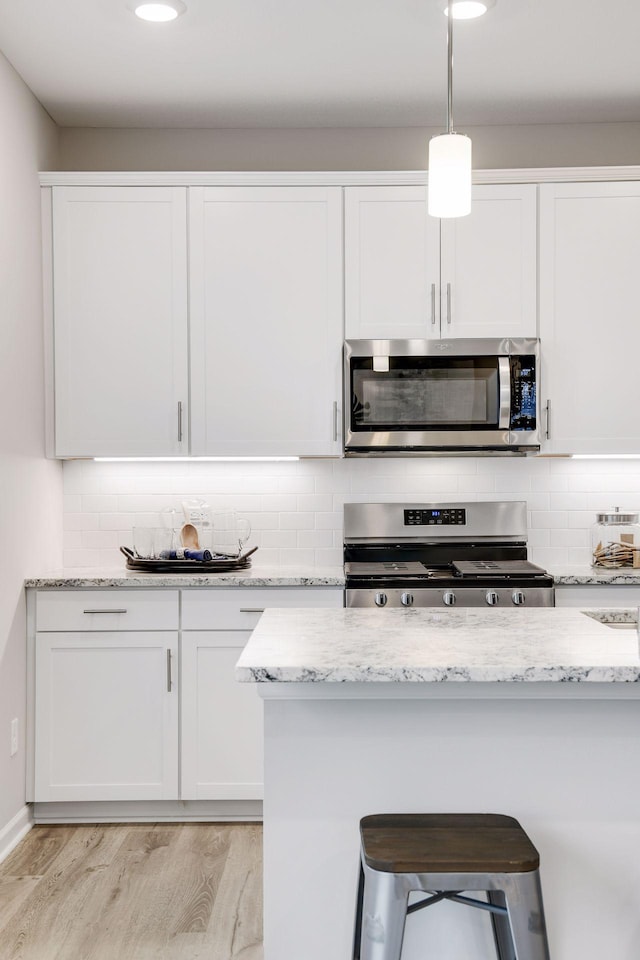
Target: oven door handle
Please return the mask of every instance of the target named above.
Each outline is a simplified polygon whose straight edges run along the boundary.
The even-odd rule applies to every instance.
[[[499,416],[498,427],[501,429],[508,429],[510,425],[511,399],[510,357],[501,355],[498,359],[499,387]]]

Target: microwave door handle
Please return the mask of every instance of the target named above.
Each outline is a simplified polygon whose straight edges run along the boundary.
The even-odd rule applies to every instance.
[[[511,399],[511,391],[510,360],[508,356],[500,356],[498,360],[499,384],[499,418],[498,425],[499,429],[508,429],[510,425]]]

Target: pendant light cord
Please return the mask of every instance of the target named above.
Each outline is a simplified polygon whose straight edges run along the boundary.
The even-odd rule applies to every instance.
[[[447,40],[448,65],[447,82],[448,95],[447,102],[447,134],[453,134],[453,92],[452,88],[453,84],[453,19],[450,2],[447,12],[448,27]]]

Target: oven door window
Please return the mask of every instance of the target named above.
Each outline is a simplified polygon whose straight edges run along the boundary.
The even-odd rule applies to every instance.
[[[372,358],[351,358],[352,431],[461,430],[478,430],[497,429],[499,418],[499,370],[497,357],[416,358],[412,357],[389,357],[389,371],[374,372]]]

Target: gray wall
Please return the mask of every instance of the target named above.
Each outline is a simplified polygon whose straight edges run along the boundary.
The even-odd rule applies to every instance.
[[[57,162],[57,128],[6,60],[0,54],[0,115],[3,121],[0,142],[0,285],[1,294],[0,407],[3,413],[0,437],[0,682],[0,851],[9,836],[6,827],[25,807],[25,721],[26,715],[24,578],[62,563],[62,465],[44,459],[44,411],[42,288],[39,170]],[[9,757],[10,721],[15,717],[19,719],[20,749],[16,757]]]
[[[443,130],[412,128],[251,129],[159,129],[61,128],[58,170],[265,170],[417,170],[426,168],[429,137]],[[473,139],[473,164],[476,169],[570,166],[633,165],[640,163],[640,123],[587,124],[470,127],[463,130]]]

